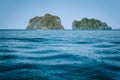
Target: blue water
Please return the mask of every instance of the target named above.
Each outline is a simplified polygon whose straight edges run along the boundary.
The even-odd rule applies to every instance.
[[[113,30],[93,31],[85,30],[87,31],[71,30],[48,30],[44,31],[44,30],[39,31],[33,30],[0,30],[0,80],[120,80],[120,30]]]

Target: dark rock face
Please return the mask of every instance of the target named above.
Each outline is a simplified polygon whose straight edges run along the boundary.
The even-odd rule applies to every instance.
[[[92,19],[84,18],[82,20],[78,21],[74,20],[72,24],[72,29],[76,29],[85,30],[109,30],[113,29],[106,24],[106,23],[96,19]]]
[[[59,17],[58,16],[54,16],[50,14],[46,14],[43,16],[39,17],[37,16],[31,19],[30,18],[29,24],[26,29],[63,29],[65,28],[61,25],[61,21]]]

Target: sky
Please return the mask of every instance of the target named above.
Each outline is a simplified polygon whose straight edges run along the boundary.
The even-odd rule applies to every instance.
[[[87,18],[95,18],[107,23],[110,26],[114,29],[120,29],[120,0],[0,0],[0,29],[25,29],[28,24],[29,20],[34,17],[37,16],[43,16],[47,13],[58,16],[60,17],[62,24],[63,25],[65,29],[71,29],[72,27],[72,22],[75,20],[81,20],[81,19],[86,17]]]

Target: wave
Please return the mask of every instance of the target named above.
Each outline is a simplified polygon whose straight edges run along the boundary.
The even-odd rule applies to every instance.
[[[0,80],[119,80],[120,78],[120,72],[119,74],[120,68],[120,55],[119,57],[120,51],[120,46],[119,42],[120,38],[118,33],[120,32],[118,31],[88,31],[76,31],[72,30],[64,31],[54,31],[50,30],[50,31],[20,31],[18,35],[18,31],[13,31],[11,34],[7,35],[0,35]],[[8,34],[8,31],[3,32],[7,34]]]
[[[6,41],[13,40],[14,42],[14,40],[18,41],[29,42],[38,42],[47,41],[49,39],[43,38],[0,38],[0,42],[2,39],[2,41]]]

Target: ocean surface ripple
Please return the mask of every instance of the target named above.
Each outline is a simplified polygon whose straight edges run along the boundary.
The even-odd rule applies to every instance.
[[[38,31],[34,30],[0,30],[0,80],[120,80],[120,30],[100,30],[94,31],[86,30],[82,31],[76,30],[42,30]]]

